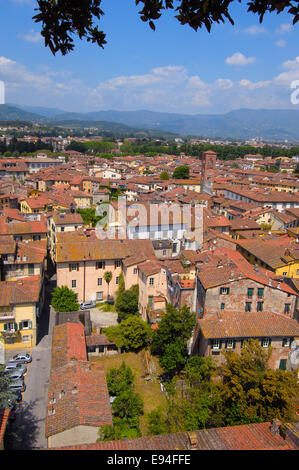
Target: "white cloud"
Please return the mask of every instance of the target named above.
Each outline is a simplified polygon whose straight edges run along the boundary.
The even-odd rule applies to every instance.
[[[275,44],[277,47],[281,47],[282,48],[286,47],[287,43],[286,41],[282,39],[283,40],[279,40],[275,42]]]
[[[0,80],[4,81],[6,88],[7,102],[11,102],[44,106],[58,106],[63,109],[86,111],[100,109],[116,109],[123,110],[146,109],[157,111],[163,111],[185,113],[212,112],[224,112],[242,107],[257,108],[282,108],[293,107],[290,102],[290,86],[293,80],[299,80],[299,57],[285,61],[281,65],[281,73],[266,80],[252,80],[245,76],[235,81],[228,77],[219,76],[213,81],[204,80],[200,75],[191,75],[186,68],[178,65],[170,65],[154,68],[143,74],[126,75],[116,76],[100,82],[95,86],[88,86],[68,72],[57,70],[52,70],[47,66],[31,70],[23,64],[6,57],[0,55]],[[205,72],[204,68],[199,67],[199,71]]]
[[[28,42],[30,42],[36,44],[41,42],[43,38],[42,37],[40,33],[35,31],[32,28],[30,31],[24,34],[19,34],[19,36],[18,37]]]
[[[237,52],[230,57],[226,57],[225,61],[228,65],[239,66],[244,66],[255,62],[256,61],[255,57],[248,57],[244,56],[241,52]]]
[[[283,34],[288,33],[292,31],[293,27],[291,24],[289,24],[283,23],[285,24],[281,24],[276,30],[277,33],[279,34]]]
[[[287,71],[283,72],[274,78],[274,83],[275,83],[281,86],[287,87],[289,88],[292,82],[299,79],[299,56],[293,60],[289,60],[284,62],[281,66],[281,67]]]
[[[242,30],[242,32],[247,34],[252,35],[266,34],[269,32],[263,26],[257,25],[253,25],[249,27]]]
[[[221,79],[217,79],[215,82],[216,87],[223,89],[229,89],[233,87],[234,83],[229,79],[225,79],[219,78]]]

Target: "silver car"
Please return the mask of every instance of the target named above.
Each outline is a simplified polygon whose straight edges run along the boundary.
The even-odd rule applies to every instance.
[[[27,353],[23,354],[18,354],[14,356],[8,360],[8,363],[15,362],[22,363],[20,364],[28,363],[32,362],[32,357]]]
[[[84,302],[80,304],[80,309],[83,310],[96,307],[96,302],[90,301],[86,302]]]
[[[24,392],[26,388],[25,384],[23,379],[17,379],[19,380],[11,381],[11,382],[8,386],[9,389],[16,391]]]
[[[12,362],[7,364],[4,370],[4,373],[9,373],[13,372],[18,371],[22,372],[24,375],[27,371],[27,366],[24,364],[19,363],[15,362]]]
[[[15,370],[17,371],[12,371],[11,373],[7,374],[9,379],[13,381],[21,379],[23,380],[24,375],[21,371]]]

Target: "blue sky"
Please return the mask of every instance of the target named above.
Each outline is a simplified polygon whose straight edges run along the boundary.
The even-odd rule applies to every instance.
[[[57,107],[64,110],[85,112],[103,109],[133,110],[140,109],[191,114],[202,113],[223,113],[237,108],[299,109],[299,105],[292,104],[290,98],[292,92],[291,85],[295,80],[299,80],[299,23],[293,27],[289,14],[267,14],[261,26],[256,16],[247,12],[246,4],[233,6],[230,11],[235,21],[234,27],[229,23],[213,26],[210,34],[204,29],[195,32],[189,26],[181,26],[170,11],[157,21],[155,33],[140,20],[134,0],[103,0],[102,5],[105,15],[100,22],[100,27],[107,35],[108,44],[102,49],[84,41],[76,41],[75,51],[66,56],[54,55],[44,47],[39,31],[41,27],[31,19],[34,13],[35,0],[0,0],[1,9],[0,28],[0,80],[4,81],[6,89],[6,102],[34,106]]]

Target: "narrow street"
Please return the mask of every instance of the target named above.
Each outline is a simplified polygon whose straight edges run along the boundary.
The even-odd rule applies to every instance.
[[[51,360],[52,333],[55,320],[55,314],[50,304],[51,296],[50,294],[56,284],[55,277],[46,286],[45,306],[38,325],[37,344],[32,351],[32,361],[29,365],[27,374],[25,378],[26,389],[23,395],[23,400],[16,413],[17,416],[15,421],[12,425],[7,444],[7,449],[16,450],[47,449],[47,441],[45,437],[45,428],[48,388]]]

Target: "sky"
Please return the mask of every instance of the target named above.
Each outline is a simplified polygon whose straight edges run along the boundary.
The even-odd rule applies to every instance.
[[[63,57],[59,52],[55,57],[44,45],[40,32],[41,26],[33,21],[35,0],[0,0],[0,79],[5,83],[5,102],[22,105],[50,107],[67,111],[86,112],[111,109],[130,111],[144,109],[153,111],[190,114],[222,114],[238,108],[265,109],[299,109],[299,100],[291,99],[299,85],[299,22],[293,26],[291,16],[286,13],[266,15],[261,25],[256,15],[247,12],[246,3],[237,3],[230,8],[230,12],[235,21],[234,27],[229,22],[213,25],[210,34],[204,28],[195,32],[188,26],[182,26],[174,17],[174,11],[166,11],[156,23],[156,31],[152,31],[148,25],[140,20],[138,13],[141,7],[135,5],[135,0],[102,0],[101,6],[105,13],[99,23],[99,28],[105,32],[107,43],[103,49],[84,40],[75,40],[75,51]]]

